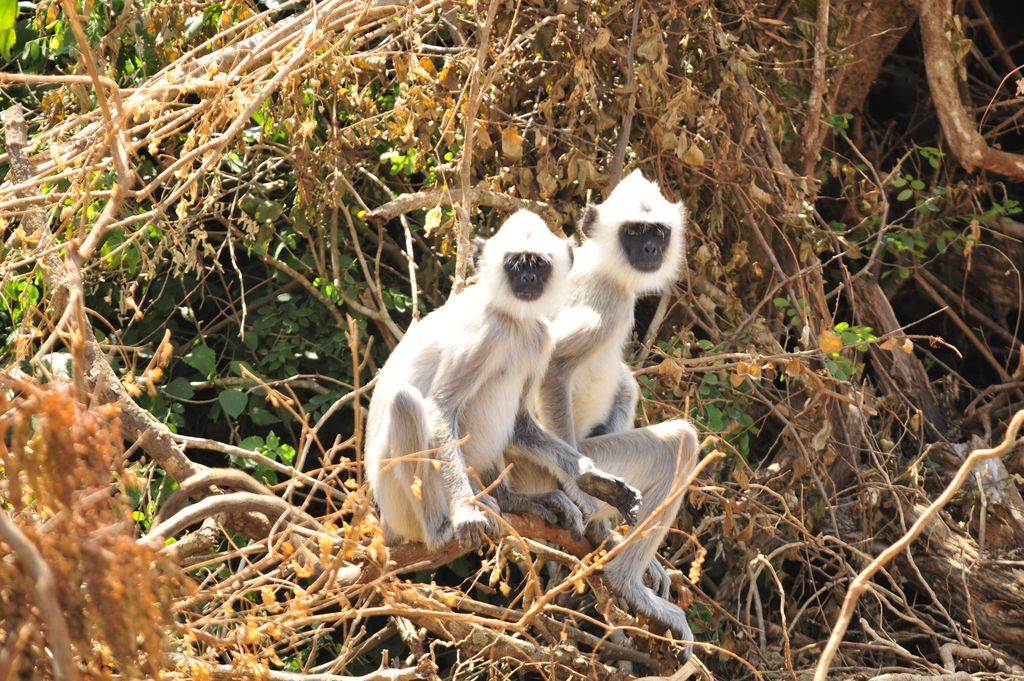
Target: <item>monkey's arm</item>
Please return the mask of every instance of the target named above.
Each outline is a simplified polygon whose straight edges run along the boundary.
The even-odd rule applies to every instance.
[[[476,506],[475,499],[495,512],[497,505],[488,495],[478,495],[469,476],[464,455],[458,442],[460,438],[459,415],[462,408],[485,377],[481,371],[473,371],[485,358],[482,344],[476,344],[473,352],[455,353],[439,366],[436,381],[431,390],[428,400],[437,455],[441,462],[439,471],[448,501],[453,529],[460,542],[466,546],[476,546],[482,542],[484,534],[495,536],[500,532],[500,526],[496,519]],[[465,380],[470,375],[474,380]]]
[[[635,522],[641,503],[640,493],[621,479],[598,469],[590,458],[582,455],[574,448],[545,429],[535,421],[526,409],[520,409],[515,425],[512,442],[518,449],[518,453],[555,477],[573,501],[578,504],[588,517],[592,512],[592,503],[578,495],[579,490],[617,509],[629,523]]]

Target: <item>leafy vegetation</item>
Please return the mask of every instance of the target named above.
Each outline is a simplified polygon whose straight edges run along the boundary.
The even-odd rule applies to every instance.
[[[0,1],[0,109],[23,105],[28,136],[18,141],[19,115],[5,113],[0,193],[0,511],[41,553],[41,568],[0,534],[0,677],[60,675],[65,651],[80,676],[238,678],[265,673],[380,674],[377,678],[610,678],[677,671],[676,650],[617,607],[587,551],[510,536],[492,550],[390,566],[361,471],[362,426],[374,374],[410,324],[443,302],[462,277],[470,232],[487,235],[513,207],[540,210],[553,229],[571,235],[585,203],[603,197],[624,167],[638,167],[689,208],[687,265],[673,294],[640,302],[629,358],[642,388],[639,423],[685,416],[699,425],[708,459],[661,554],[702,641],[697,653],[715,679],[810,672],[858,569],[901,535],[953,475],[967,451],[995,444],[1021,402],[1021,224],[1019,96],[1024,25],[1010,0],[963,3],[757,3],[445,2],[173,2],[169,0]],[[892,671],[968,671],[983,679],[1019,674],[1024,626],[1017,614],[978,604],[1020,602],[1018,485],[1024,461],[1017,453],[998,461],[929,525],[929,534],[872,581],[842,648],[843,678]],[[943,112],[955,102],[967,110],[984,146],[969,154]],[[240,505],[172,527],[161,523],[229,501]],[[66,646],[50,638],[54,610],[71,625]],[[959,80],[951,94],[934,75],[948,59]],[[48,567],[57,593],[40,596],[33,586]],[[96,609],[103,598],[127,605],[109,617]],[[936,53],[929,19],[941,15],[942,42]],[[559,563],[555,578],[537,567]]]

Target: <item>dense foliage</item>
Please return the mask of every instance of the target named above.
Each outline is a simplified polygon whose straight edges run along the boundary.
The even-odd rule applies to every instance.
[[[466,274],[467,236],[489,233],[513,206],[539,209],[552,228],[570,235],[585,203],[603,197],[625,168],[638,167],[689,208],[688,264],[675,292],[641,302],[629,357],[643,388],[640,423],[685,415],[697,424],[715,461],[702,472],[663,552],[705,647],[698,655],[722,679],[813,668],[855,573],[907,529],[971,450],[996,444],[1023,400],[1022,328],[1021,99],[1024,22],[1012,0],[890,2],[498,2],[324,0],[316,2],[0,1],[0,109],[24,106],[28,143],[11,142],[17,116],[5,114],[6,151],[0,158],[0,369],[5,375],[0,430],[0,502],[64,584],[55,596],[69,621],[84,613],[69,645],[83,675],[240,674],[263,669],[362,674],[393,663],[410,675],[469,678],[526,669],[546,678],[596,677],[676,670],[673,646],[637,628],[609,635],[603,623],[638,624],[611,605],[599,577],[576,580],[570,593],[545,601],[541,558],[580,567],[570,554],[516,541],[403,576],[389,573],[361,471],[362,422],[373,376],[412,321],[440,304]],[[1017,451],[971,483],[916,545],[873,580],[840,652],[848,674],[941,670],[956,643],[955,669],[1007,675],[1024,663],[1022,455]],[[43,620],[11,556],[0,556],[0,673],[50,674]],[[180,485],[194,501],[226,491],[282,498],[305,532],[250,511],[158,532]],[[137,604],[112,621],[89,612],[102,590]],[[958,106],[970,115],[976,139],[947,122]],[[78,511],[98,490],[116,500],[109,509]],[[151,573],[145,568],[162,539],[172,543]],[[71,536],[61,554],[46,528]],[[239,482],[225,467],[250,473],[254,482]]]

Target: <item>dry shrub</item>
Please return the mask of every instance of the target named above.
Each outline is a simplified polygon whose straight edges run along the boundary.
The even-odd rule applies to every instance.
[[[183,583],[174,570],[160,564],[153,552],[138,546],[127,492],[139,482],[125,469],[118,413],[110,405],[90,408],[78,401],[71,386],[59,384],[6,383],[15,396],[0,396],[0,461],[3,467],[0,482],[0,502],[29,541],[37,548],[56,583],[56,596],[70,632],[72,650],[83,678],[109,678],[113,672],[128,678],[157,676],[160,666],[161,639],[167,630],[170,599]],[[27,569],[23,559],[2,542],[4,558],[0,558],[0,639],[8,642],[0,656],[0,671],[35,678],[48,676],[51,663],[45,648],[52,645],[35,599],[35,576]]]

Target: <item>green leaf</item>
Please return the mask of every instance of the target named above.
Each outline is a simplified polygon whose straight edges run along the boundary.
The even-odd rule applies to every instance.
[[[218,396],[218,402],[226,413],[233,418],[237,418],[245,409],[247,402],[247,397],[241,390],[235,389],[229,389],[221,392]]]
[[[164,393],[172,397],[183,399],[191,399],[194,395],[194,390],[190,382],[186,379],[182,377],[177,377],[168,383],[163,389]]]
[[[710,430],[716,432],[720,432],[724,430],[728,424],[726,419],[722,411],[716,407],[710,405],[707,410],[707,425]]]
[[[918,179],[914,179],[911,183],[912,188],[919,191],[925,189],[925,184],[922,180]]]
[[[700,348],[704,350],[710,350],[714,347],[714,343],[708,339],[701,339],[696,342]]]
[[[8,28],[6,29],[0,29],[0,52],[5,58],[9,58],[12,50],[16,43],[16,34],[13,28]],[[0,0],[1,3],[4,0]]]
[[[787,308],[790,304],[788,298],[782,297],[775,297],[772,302],[775,306],[779,308]]]
[[[901,176],[897,176],[892,183],[893,187],[898,188],[905,186],[907,184],[907,180]]]
[[[0,0],[0,29],[13,29],[19,11],[18,0]]]
[[[899,193],[896,200],[904,201],[910,198],[913,194],[913,190],[909,189],[905,189]]]
[[[263,438],[257,435],[253,435],[244,439],[239,443],[239,447],[253,451],[258,451],[264,444]]]
[[[258,426],[267,426],[282,422],[274,413],[260,406],[255,406],[249,411],[248,416],[253,423]]]
[[[201,372],[206,377],[213,375],[216,367],[216,354],[212,349],[205,345],[197,346],[183,358],[184,362]]]

